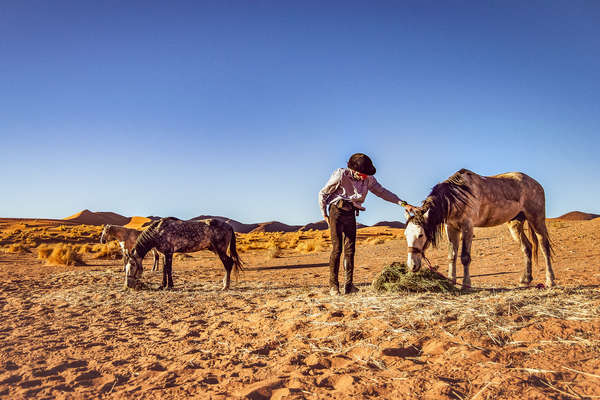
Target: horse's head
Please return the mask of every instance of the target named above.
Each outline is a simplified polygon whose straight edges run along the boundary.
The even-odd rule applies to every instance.
[[[100,243],[103,244],[107,243],[108,242],[108,238],[109,232],[111,225],[107,224],[105,225],[100,238]]]
[[[407,242],[408,249],[407,260],[407,266],[414,272],[418,271],[421,267],[422,260],[425,256],[424,252],[430,243],[426,229],[425,229],[429,215],[429,210],[425,211],[418,209],[413,216],[406,212],[407,224],[405,230],[405,235]]]
[[[135,288],[140,285],[140,281],[143,271],[142,262],[143,260],[134,249],[131,253],[125,248],[125,275],[125,284],[124,284],[126,288]]]

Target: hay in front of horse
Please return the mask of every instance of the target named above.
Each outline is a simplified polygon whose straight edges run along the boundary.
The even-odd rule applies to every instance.
[[[438,292],[447,293],[460,291],[447,278],[433,269],[425,268],[416,272],[411,272],[404,262],[394,262],[385,267],[382,271],[374,280],[372,284],[373,289],[377,292]]]

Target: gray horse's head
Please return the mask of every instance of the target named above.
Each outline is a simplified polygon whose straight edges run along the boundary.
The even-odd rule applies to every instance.
[[[125,281],[124,286],[127,288],[137,288],[141,286],[141,279],[143,271],[142,263],[143,259],[139,256],[135,250],[131,252],[125,249]]]
[[[407,257],[407,265],[411,271],[416,272],[421,268],[422,261],[425,256],[424,252],[431,242],[428,237],[427,226],[429,215],[429,210],[425,212],[419,210],[413,215],[406,213],[407,223],[404,233],[407,241],[408,250]]]

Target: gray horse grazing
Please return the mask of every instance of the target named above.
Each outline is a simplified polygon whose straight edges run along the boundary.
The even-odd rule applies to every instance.
[[[532,280],[532,253],[537,263],[537,252],[540,241],[546,264],[546,287],[554,286],[554,275],[551,264],[552,250],[545,222],[545,195],[542,186],[532,178],[520,172],[514,172],[486,177],[465,169],[461,169],[445,181],[435,186],[420,208],[412,216],[407,214],[407,225],[405,232],[408,248],[407,264],[414,272],[420,268],[424,252],[429,245],[436,246],[444,224],[449,242],[449,279],[456,283],[456,263],[459,241],[462,234],[461,260],[464,270],[463,287],[470,287],[471,283],[469,268],[471,260],[470,254],[474,227],[490,227],[507,223],[513,238],[518,241],[525,256],[525,269],[520,279],[521,285],[529,285]],[[531,242],[524,233],[524,221],[528,223]]]
[[[141,233],[141,231],[120,226],[106,224],[103,230],[100,239],[100,244],[105,244],[112,240],[116,240],[120,244],[123,255],[123,267],[125,270],[126,251],[132,251],[137,239]],[[152,271],[158,271],[159,255],[155,248],[153,249],[154,261]]]
[[[137,240],[131,252],[126,252],[125,287],[136,287],[142,274],[142,261],[145,255],[151,248],[155,248],[164,255],[162,288],[173,288],[172,271],[172,260],[174,252],[185,253],[194,252],[202,250],[209,250],[218,255],[225,268],[225,275],[223,281],[223,290],[229,289],[232,268],[235,274],[242,270],[242,263],[236,251],[236,238],[232,227],[227,223],[214,219],[210,219],[195,221],[184,221],[171,217],[155,221],[144,230]],[[229,248],[229,255],[226,254]]]

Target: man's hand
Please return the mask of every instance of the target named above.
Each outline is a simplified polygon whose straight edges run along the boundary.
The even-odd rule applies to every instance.
[[[405,208],[407,212],[414,214],[418,209],[418,207],[413,206],[409,204],[407,204],[403,207]]]
[[[397,204],[399,204],[403,207],[404,207],[407,212],[410,213],[414,214],[417,210],[418,208],[407,203],[403,201],[402,201]]]
[[[330,217],[326,216],[325,215],[324,220],[327,224],[329,227],[329,218]]]

